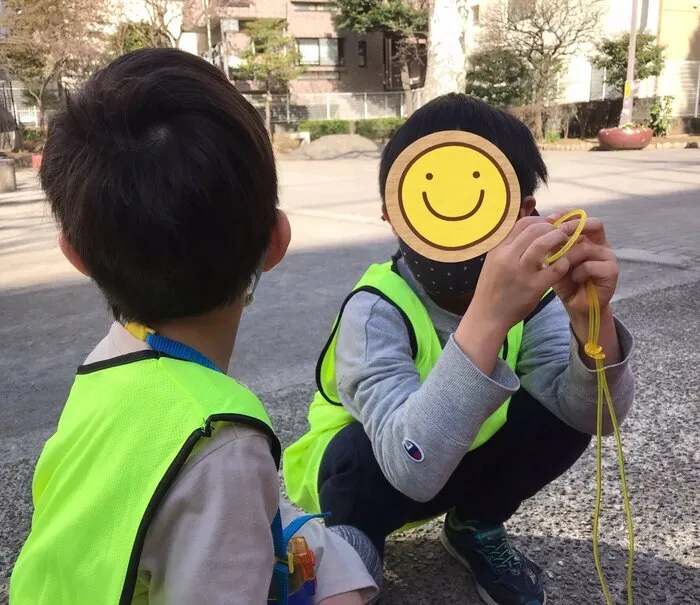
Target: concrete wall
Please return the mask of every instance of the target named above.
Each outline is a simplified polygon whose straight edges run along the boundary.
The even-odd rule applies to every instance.
[[[666,53],[669,60],[700,60],[700,2],[695,2],[691,0],[661,0],[662,4],[658,31],[659,41],[667,47]]]

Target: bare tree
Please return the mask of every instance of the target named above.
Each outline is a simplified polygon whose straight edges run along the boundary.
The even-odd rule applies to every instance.
[[[456,91],[461,92],[465,91],[467,67],[467,29],[469,7],[467,0],[432,0],[430,10],[430,17],[426,82],[424,91],[427,100],[446,93]]]
[[[0,62],[13,76],[22,81],[28,94],[37,105],[41,129],[45,127],[45,106],[53,86],[62,97],[63,83],[66,79],[79,80],[97,65],[104,49],[105,3],[101,0],[6,0],[2,26],[7,33],[0,41]]]
[[[110,60],[117,56],[143,48],[173,48],[178,46],[182,34],[183,0],[143,0],[140,12],[135,12],[133,4],[127,4],[125,0],[112,0],[113,4],[112,16],[113,24],[113,31],[109,37],[109,53],[106,59]]]
[[[532,79],[532,100],[535,106],[535,133],[538,138],[543,137],[543,115],[546,104],[550,101],[558,77],[562,71],[568,58],[578,52],[581,46],[593,42],[599,35],[600,23],[605,6],[605,0],[496,0],[485,13],[482,22],[483,41],[486,46],[508,49],[518,54],[529,68]]]
[[[144,0],[149,16],[149,21],[158,39],[168,39],[170,47],[177,47],[182,34],[183,0]]]

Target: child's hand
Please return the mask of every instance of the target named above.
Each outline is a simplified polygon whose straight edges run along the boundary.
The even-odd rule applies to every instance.
[[[549,266],[542,265],[549,252],[565,243],[567,237],[562,229],[558,229],[541,217],[526,217],[517,221],[514,228],[501,244],[488,253],[472,300],[455,333],[455,341],[478,369],[488,376],[492,373],[499,350],[510,328],[528,316],[536,307],[544,293],[563,278],[569,269],[569,261],[565,256]]]
[[[585,284],[588,280],[592,281],[596,289],[601,309],[605,311],[615,293],[619,272],[616,256],[607,241],[602,222],[597,218],[589,216],[581,235],[574,246],[564,255],[569,261],[569,271],[552,287],[563,303],[570,317],[581,316],[588,317],[588,302]],[[579,219],[573,219],[564,223],[560,227],[567,237],[571,237],[579,223]],[[547,219],[551,224],[568,211],[562,211],[551,215]]]
[[[569,269],[569,260],[565,257],[558,260],[550,266],[543,266],[543,262],[552,250],[561,246],[568,237],[563,229],[554,228],[551,223],[541,217],[526,217],[517,221],[513,229],[503,242],[487,254],[470,309],[474,308],[483,321],[497,325],[507,331],[514,325],[529,315],[535,308],[546,290],[562,280]]]

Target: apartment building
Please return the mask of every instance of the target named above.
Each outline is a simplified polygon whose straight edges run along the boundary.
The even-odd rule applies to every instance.
[[[660,42],[666,46],[667,59],[671,61],[700,61],[700,0],[658,0],[659,6],[659,15],[657,25],[657,35]]]
[[[700,116],[700,0],[638,0],[637,25],[639,31],[645,31],[654,35],[659,43],[665,46],[666,65],[662,76],[636,83],[635,97],[673,96],[674,100],[673,110],[676,116],[695,117]],[[594,43],[580,44],[569,59],[558,80],[556,100],[563,103],[618,97],[622,91],[612,89],[605,83],[605,73],[593,67],[591,61],[594,50]],[[605,8],[598,29],[597,38],[613,37],[623,32],[630,31],[633,7],[633,0],[605,0]],[[478,46],[479,27],[476,23],[469,31],[468,44],[472,47]],[[489,5],[502,0],[481,0],[480,7],[482,15],[489,10]],[[511,7],[521,3],[525,9],[536,0],[509,0]]]
[[[250,41],[245,32],[247,23],[260,18],[277,18],[286,20],[288,34],[295,39],[305,70],[290,86],[292,94],[339,92],[376,92],[401,88],[399,71],[393,60],[392,42],[379,33],[361,35],[348,31],[337,31],[333,24],[334,2],[330,0],[185,0],[183,28],[180,44],[182,48],[201,55],[206,54],[209,36],[218,53],[218,60],[233,78],[242,52],[249,48]],[[415,87],[422,85],[425,70],[419,63],[412,67],[412,82]],[[256,93],[255,82],[237,82],[243,92]],[[207,30],[207,12],[209,24],[209,34]]]

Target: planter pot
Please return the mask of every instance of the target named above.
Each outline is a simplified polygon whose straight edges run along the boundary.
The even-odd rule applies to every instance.
[[[608,150],[636,150],[643,149],[648,146],[651,141],[654,132],[649,128],[639,127],[641,128],[617,128],[601,129],[598,134],[598,140],[601,148]]]

